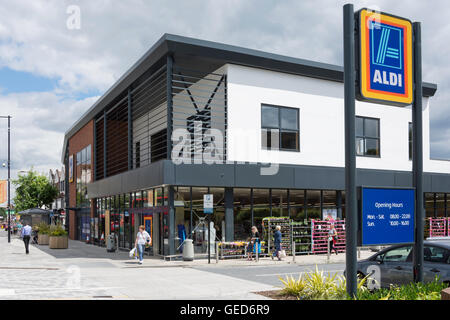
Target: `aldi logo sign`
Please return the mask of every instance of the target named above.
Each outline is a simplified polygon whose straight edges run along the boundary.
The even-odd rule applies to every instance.
[[[412,39],[412,25],[409,20],[382,13],[375,12],[365,9],[358,11],[359,26],[359,38],[358,40],[360,52],[359,59],[359,88],[356,95],[359,100],[385,104],[403,106],[412,104],[413,100]]]

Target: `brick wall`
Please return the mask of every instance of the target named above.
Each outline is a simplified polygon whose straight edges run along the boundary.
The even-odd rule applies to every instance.
[[[74,177],[73,182],[69,182],[69,207],[76,207],[76,153],[80,151],[89,145],[91,145],[91,182],[94,179],[93,172],[94,163],[93,165],[94,143],[93,139],[94,135],[94,120],[92,120],[82,128],[69,139],[69,156],[73,155],[73,167],[74,171],[73,173]],[[76,216],[74,210],[69,210],[69,239],[75,239],[76,235]],[[93,215],[93,207],[91,204],[91,218]]]

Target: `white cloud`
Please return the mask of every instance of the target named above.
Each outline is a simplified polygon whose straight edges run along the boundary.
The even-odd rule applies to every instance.
[[[190,1],[138,0],[123,1],[101,0],[56,0],[40,1],[16,0],[0,3],[0,67],[5,66],[58,80],[58,87],[52,92],[29,92],[18,94],[0,94],[0,114],[13,113],[13,152],[16,169],[28,169],[32,164],[40,168],[58,167],[61,152],[63,133],[90,107],[97,97],[75,100],[81,94],[105,91],[165,33],[171,33],[247,47],[302,58],[342,65],[342,7],[347,1],[316,0],[312,1],[238,1],[194,0]],[[450,53],[450,43],[445,40],[450,31],[450,3],[446,1],[420,1],[355,1],[355,10],[365,6],[377,6],[388,12],[422,22],[424,80],[438,83],[438,93],[431,101],[431,122],[432,154],[450,158],[450,148],[446,142],[450,140],[448,99],[450,87],[450,70],[447,66]],[[69,30],[66,25],[67,15],[66,10],[68,5],[78,5],[81,10],[81,30]],[[4,123],[0,120],[0,160],[4,155]]]

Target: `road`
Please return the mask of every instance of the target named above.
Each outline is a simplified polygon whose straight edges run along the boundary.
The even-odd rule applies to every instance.
[[[306,272],[315,271],[316,265],[281,265],[279,266],[248,266],[242,267],[238,266],[236,267],[232,266],[222,267],[207,267],[203,266],[199,267],[195,267],[196,269],[217,274],[230,276],[230,277],[247,280],[254,282],[277,287],[281,285],[280,277],[284,278],[288,276],[292,276],[297,279],[302,274]],[[319,271],[323,271],[327,275],[333,275],[336,273],[341,276],[345,268],[345,264],[323,264],[317,266]]]

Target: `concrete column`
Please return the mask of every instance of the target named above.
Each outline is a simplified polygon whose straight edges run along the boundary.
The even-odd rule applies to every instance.
[[[225,241],[234,241],[234,218],[233,199],[233,188],[225,188]]]
[[[168,209],[169,215],[168,219],[169,227],[169,255],[174,255],[175,253],[175,217],[174,196],[174,190],[173,186],[169,186],[165,188],[164,193],[167,192],[168,198]]]

